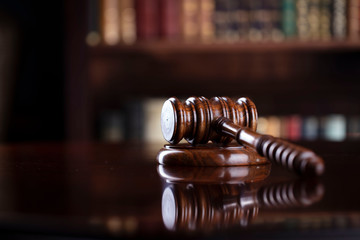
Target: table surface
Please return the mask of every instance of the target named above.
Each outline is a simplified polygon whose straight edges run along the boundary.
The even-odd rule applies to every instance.
[[[325,175],[319,178],[301,178],[290,172],[277,166],[264,165],[252,167],[226,168],[162,168],[157,165],[156,156],[161,147],[139,143],[108,144],[102,143],[31,143],[0,145],[0,228],[2,236],[8,236],[32,239],[41,236],[47,239],[66,239],[71,237],[86,238],[130,238],[134,237],[179,238],[236,238],[243,237],[254,239],[323,238],[342,238],[357,239],[360,235],[360,197],[358,176],[360,165],[360,150],[358,142],[335,143],[331,142],[304,142],[303,145],[312,149],[324,158],[326,166]],[[208,174],[219,176],[219,181],[205,182]]]

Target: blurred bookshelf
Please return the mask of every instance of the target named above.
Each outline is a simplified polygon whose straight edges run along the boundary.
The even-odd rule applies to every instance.
[[[81,0],[75,2],[68,0],[66,10],[68,34],[67,71],[69,77],[67,86],[68,100],[67,109],[68,135],[69,139],[96,139],[108,141],[142,140],[161,141],[159,122],[161,103],[168,97],[175,96],[186,98],[193,95],[242,97],[247,95],[254,100],[260,116],[259,131],[296,141],[301,140],[323,140],[340,141],[358,138],[360,73],[360,0],[159,0]],[[283,126],[283,130],[276,130],[279,123]],[[333,132],[326,130],[333,128],[328,126],[336,126]],[[284,128],[292,129],[296,129],[287,133]],[[311,135],[312,128],[315,133]]]

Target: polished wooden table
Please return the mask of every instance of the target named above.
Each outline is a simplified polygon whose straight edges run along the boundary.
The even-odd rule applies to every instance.
[[[360,149],[358,142],[333,143],[325,142],[307,142],[302,144],[314,150],[326,160],[326,174],[320,178],[301,178],[285,170],[273,165],[269,168],[262,166],[257,168],[209,169],[192,168],[176,169],[159,168],[155,159],[157,152],[161,146],[151,146],[139,143],[108,144],[100,143],[39,143],[0,145],[0,223],[1,237],[36,239],[42,237],[46,239],[91,238],[131,238],[135,237],[152,238],[216,238],[275,239],[302,238],[319,239],[360,239],[360,189],[359,185]],[[219,181],[206,182],[203,177],[207,174],[219,176]]]

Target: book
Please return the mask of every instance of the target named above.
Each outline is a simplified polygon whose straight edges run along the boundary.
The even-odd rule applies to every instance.
[[[262,41],[264,38],[263,34],[264,28],[263,0],[253,0],[251,1],[250,2],[250,10],[249,15],[250,19],[249,40],[255,42]]]
[[[281,116],[279,117],[280,121],[280,137],[284,139],[287,139],[288,137],[288,128],[287,124],[288,126],[287,116]]]
[[[348,24],[349,40],[354,41],[355,41],[359,40],[360,34],[360,13],[359,15],[360,4],[359,0],[349,0],[348,15]]]
[[[249,36],[250,22],[250,1],[252,0],[239,0],[238,8],[237,13],[239,25],[239,39],[240,41],[244,41],[248,40]]]
[[[302,135],[304,140],[315,140],[319,138],[319,121],[317,117],[313,116],[308,116],[303,119]]]
[[[263,31],[263,40],[268,41],[275,41],[277,42],[283,40],[283,34],[281,28],[281,1],[275,0],[263,0],[262,16],[261,19],[263,26],[262,33]]]
[[[286,120],[287,122],[286,126],[287,128],[287,139],[294,141],[297,141],[301,139],[302,137],[302,119],[300,116],[296,115],[291,115],[293,116],[288,116]]]
[[[320,39],[324,41],[327,41],[331,39],[331,0],[320,0],[320,4],[319,23],[319,28]]]
[[[137,28],[137,36],[138,40],[143,41],[148,41],[157,40],[160,34],[159,27],[159,12],[160,5],[158,0],[136,0],[135,3],[136,16]]]
[[[309,12],[309,2],[306,0],[298,0],[296,4],[297,20],[297,31],[299,40],[305,41],[309,40],[310,35],[310,31]]]
[[[282,127],[281,119],[279,117],[275,116],[271,116],[269,117],[268,118],[268,125],[267,134],[276,137],[281,137],[281,125]]]
[[[259,117],[258,120],[257,128],[257,132],[261,134],[268,134],[268,124],[269,126],[268,122],[267,117]]]
[[[297,22],[296,5],[296,0],[283,0],[282,3],[282,31],[284,35],[285,38],[292,39],[296,37],[297,33],[297,27],[296,20]]]
[[[308,16],[307,16],[309,23],[309,40],[319,40],[320,38],[320,0],[309,0],[308,9]]]
[[[248,18],[248,8],[244,6],[250,3],[246,0],[239,1],[233,0],[215,0],[215,12],[214,23],[216,31],[216,36],[218,40],[229,42],[234,42],[245,38],[244,35],[245,35],[247,39],[248,32],[248,28],[247,26],[249,21]],[[244,32],[245,27],[246,31]],[[242,35],[242,37],[239,36]]]
[[[325,140],[334,141],[342,141],[346,139],[346,117],[340,114],[334,114],[332,115],[326,116],[321,119],[322,136]]]
[[[160,32],[160,36],[162,39],[169,40],[176,40],[180,39],[181,33],[181,1],[177,0],[160,0]]]
[[[181,11],[182,15],[182,34],[184,41],[188,42],[199,41],[200,37],[200,1],[198,0],[182,0],[182,7]]]
[[[270,40],[276,42],[278,42],[284,40],[284,35],[282,31],[282,15],[281,8],[282,10],[282,5],[281,1],[277,0],[266,0],[269,1],[269,8],[271,25]]]
[[[214,20],[215,33],[217,40],[224,41],[228,40],[227,39],[229,22],[227,11],[228,13],[227,4],[227,0],[215,0],[215,5]]]
[[[135,9],[134,0],[120,0],[120,7],[119,9],[120,21],[121,41],[126,44],[131,44],[135,42],[136,40],[136,21],[135,17],[136,17]]]
[[[263,26],[262,29],[263,40],[266,41],[268,41],[272,39],[272,31],[274,27],[273,14],[273,4],[272,0],[263,0],[262,3],[262,7],[261,14],[262,14],[261,18],[260,18]]]
[[[332,11],[333,9],[332,16],[332,34],[335,40],[343,40],[346,38],[347,32],[346,25],[347,27],[347,20],[346,16],[347,2],[346,0],[333,0],[333,4]]]
[[[242,2],[235,0],[228,0],[227,3],[226,9],[227,21],[227,34],[226,39],[228,42],[232,42],[239,41],[240,37],[239,38],[240,29],[239,14],[238,10],[240,7],[240,3]]]
[[[206,43],[211,42],[214,40],[215,36],[215,32],[213,20],[215,8],[215,0],[200,0],[200,35],[201,41]]]
[[[115,45],[119,43],[120,43],[120,18],[119,13],[120,1],[116,0],[103,0],[101,1],[102,5],[102,13],[101,17],[102,21],[102,38],[107,45]]]

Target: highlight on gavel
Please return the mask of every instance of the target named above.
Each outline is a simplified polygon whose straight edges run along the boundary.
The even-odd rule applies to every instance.
[[[182,102],[174,96],[165,101],[162,108],[161,117],[161,126],[163,135],[166,141],[174,145],[178,143],[183,138],[192,145],[205,144],[210,140],[215,143],[220,143],[225,145],[235,139],[237,143],[253,148],[258,154],[299,174],[322,175],[324,171],[324,164],[323,159],[310,150],[269,135],[263,135],[256,132],[258,116],[256,106],[249,98],[243,97],[235,101],[227,97],[213,97],[210,100],[204,97],[190,97],[184,102]]]

